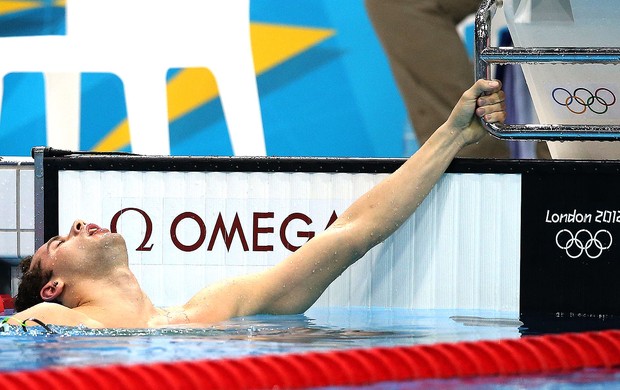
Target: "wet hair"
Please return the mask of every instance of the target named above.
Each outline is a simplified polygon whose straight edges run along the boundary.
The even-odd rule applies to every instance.
[[[15,310],[19,312],[29,308],[39,303],[44,302],[40,294],[42,288],[52,278],[52,271],[44,271],[39,264],[31,269],[30,268],[33,256],[27,256],[20,261],[19,266],[22,275],[20,279],[20,283],[18,288],[18,292],[14,300],[15,306]]]

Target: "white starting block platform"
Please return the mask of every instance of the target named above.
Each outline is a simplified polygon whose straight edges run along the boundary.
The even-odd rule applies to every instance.
[[[620,9],[616,0],[598,0],[594,2],[587,0],[485,0],[477,15],[477,76],[486,77],[490,74],[488,64],[510,63],[521,64],[541,125],[508,126],[489,130],[502,138],[557,140],[603,140],[607,141],[620,139],[620,67],[616,66],[620,61]],[[620,159],[620,142],[598,142],[560,143],[554,142],[550,144],[551,154],[558,158]],[[513,48],[490,48],[484,36],[493,12],[503,12],[514,44]]]

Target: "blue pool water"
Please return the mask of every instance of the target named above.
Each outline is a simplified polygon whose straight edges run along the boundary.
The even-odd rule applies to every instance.
[[[203,329],[171,328],[155,330],[115,329],[93,330],[85,328],[50,327],[56,332],[52,335],[39,326],[29,327],[27,332],[15,327],[0,334],[0,371],[31,370],[75,366],[148,363],[186,360],[211,359],[369,347],[426,344],[448,342],[521,338],[517,313],[504,313],[477,311],[346,308],[332,309],[316,308],[303,315],[287,316],[258,316],[238,318]],[[568,385],[587,386],[620,385],[620,371],[588,370],[567,375],[542,376],[522,378],[490,378],[424,381],[407,383],[384,383],[368,387],[379,389],[456,388],[530,388],[545,389],[564,388]]]

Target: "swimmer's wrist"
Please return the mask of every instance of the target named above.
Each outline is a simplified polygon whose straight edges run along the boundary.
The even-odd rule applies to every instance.
[[[449,149],[454,154],[458,153],[462,148],[468,145],[466,138],[463,133],[462,129],[457,129],[452,126],[447,122],[440,126],[437,130],[434,135],[436,141],[440,147]]]

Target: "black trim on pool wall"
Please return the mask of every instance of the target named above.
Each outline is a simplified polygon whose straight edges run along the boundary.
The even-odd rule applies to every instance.
[[[204,157],[182,156],[95,155],[83,154],[76,154],[62,157],[45,157],[45,166],[53,169],[64,170],[107,170],[148,171],[213,171],[228,172],[232,171],[247,172],[333,172],[356,173],[391,173],[407,160],[403,158],[354,158],[310,157],[230,157],[210,156]],[[501,160],[455,158],[446,171],[450,173],[511,173],[548,172],[620,172],[620,161],[535,160]]]

